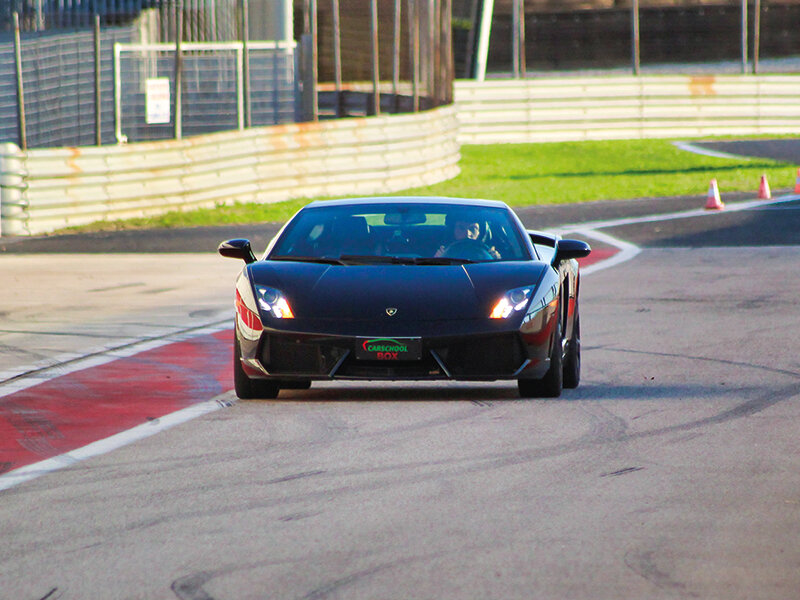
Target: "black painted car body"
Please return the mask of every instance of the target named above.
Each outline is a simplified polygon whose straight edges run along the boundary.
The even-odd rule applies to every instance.
[[[316,202],[300,210],[272,240],[261,259],[255,257],[247,240],[230,240],[219,245],[220,255],[243,259],[246,264],[236,283],[234,370],[236,393],[241,398],[275,397],[281,388],[304,388],[313,380],[344,379],[383,380],[517,380],[521,396],[558,397],[563,387],[577,387],[580,376],[579,273],[577,259],[589,254],[591,248],[584,242],[526,230],[510,207],[495,201],[421,197],[417,198],[370,198]]]

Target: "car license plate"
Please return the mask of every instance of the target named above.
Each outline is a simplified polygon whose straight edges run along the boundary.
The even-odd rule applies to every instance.
[[[355,355],[357,359],[362,360],[404,361],[415,360],[420,360],[422,343],[420,338],[388,338],[377,337],[373,338],[357,338]]]

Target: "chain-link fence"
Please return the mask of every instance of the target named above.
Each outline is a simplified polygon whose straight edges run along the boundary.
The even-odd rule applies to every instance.
[[[425,109],[452,102],[451,0],[306,0],[294,8],[295,38],[304,40],[303,53],[296,53],[291,39],[271,48],[249,39],[247,0],[101,0],[49,3],[45,0],[0,0],[0,7],[20,8],[20,61],[15,61],[16,44],[0,42],[0,89],[7,91],[0,103],[0,141],[22,141],[21,131],[27,133],[20,145],[31,147],[94,144],[97,125],[94,104],[100,94],[100,136],[102,143],[159,139],[294,121]],[[115,71],[111,44],[106,39],[111,12],[129,25],[118,29],[124,37]],[[94,53],[91,31],[66,32],[57,26],[87,26],[86,14],[94,11],[94,26],[103,29],[99,56]],[[149,101],[159,104],[161,113],[154,119]],[[185,45],[176,70],[175,47]],[[202,39],[234,37],[236,41],[206,42]],[[92,64],[99,59],[99,75],[95,83]],[[24,102],[13,102],[20,90],[25,92]],[[115,72],[117,86],[109,86]],[[260,11],[259,0],[249,0]],[[15,77],[15,66],[21,69],[21,76]],[[304,56],[302,67],[296,57]]]
[[[95,89],[99,84],[101,136],[102,143],[114,143],[113,44],[119,42],[130,42],[134,33],[128,28],[109,28],[100,34],[100,77],[95,79],[95,46],[93,32],[30,34],[21,43],[22,75],[24,87],[27,146],[32,147],[50,147],[70,145],[92,145],[96,140]],[[12,42],[0,44],[0,140],[17,142],[20,138],[16,83],[15,54]]]
[[[246,125],[264,125],[300,119],[325,118],[423,109],[451,102],[453,77],[474,77],[479,53],[490,76],[528,76],[596,72],[673,73],[800,72],[800,0],[296,0],[292,12],[298,52],[251,50],[247,61],[238,49],[193,50],[187,54],[182,87],[182,130],[187,135],[240,127],[244,112]],[[21,14],[21,81],[24,87],[29,147],[93,144],[96,130],[95,95],[99,91],[101,141],[162,139],[175,135],[175,122],[147,123],[147,80],[175,78],[174,53],[163,49],[142,56],[121,54],[118,110],[114,113],[113,43],[204,42],[244,43],[246,0],[0,0],[0,141],[18,141],[20,132],[13,38],[5,14],[16,8]],[[92,31],[67,32],[59,27],[86,27],[94,13],[102,24],[99,84],[94,81]],[[250,0],[251,11],[264,12],[264,0]],[[160,89],[175,99],[174,81]],[[308,98],[319,103],[309,112]],[[126,26],[110,27],[113,22],[127,22]],[[302,87],[303,106],[296,105]]]
[[[0,0],[0,32],[13,30],[13,13],[18,13],[22,30],[26,32],[85,29],[93,25],[94,15],[98,15],[103,26],[123,26],[138,21],[138,26],[146,41],[157,42],[173,41],[175,36],[176,6],[181,5],[183,39],[195,41],[229,41],[239,39],[239,31],[236,20],[238,0],[126,0]]]
[[[294,42],[248,42],[246,52],[244,42],[188,42],[182,47],[180,108],[175,105],[175,44],[149,44],[134,52],[132,43],[149,35],[141,32],[159,21],[148,18],[158,14],[152,11],[127,27],[100,28],[101,19],[97,16],[94,31],[69,31],[50,29],[40,32],[24,32],[21,20],[18,34],[0,45],[0,141],[13,141],[24,147],[50,147],[164,139],[179,135],[195,135],[250,126],[271,125],[299,120]],[[157,123],[148,118],[148,80],[167,79],[167,117],[157,119]],[[180,18],[181,31],[187,32],[184,20]],[[128,49],[115,54],[115,47]],[[176,118],[180,119],[180,127],[176,129]]]
[[[174,98],[175,46],[169,44],[131,45],[135,33],[127,28],[105,29],[100,35],[99,78],[95,74],[95,44],[92,32],[41,34],[22,41],[21,48],[27,147],[47,147],[91,145],[96,143],[96,90],[100,100],[100,139],[103,144],[124,140],[139,141],[172,138],[175,130]],[[248,72],[245,80],[242,43],[185,44],[182,48],[182,131],[184,135],[194,135],[243,127],[246,108],[251,127],[299,121],[294,43],[251,42],[248,46]],[[17,102],[14,44],[0,44],[0,141],[19,141],[19,106]],[[168,117],[166,123],[147,123],[147,80],[165,77],[169,82]],[[115,45],[120,48],[118,65],[114,65]],[[248,91],[249,104],[244,101],[245,87]]]
[[[299,120],[295,80],[294,43],[252,42],[248,44],[248,72],[245,71],[243,43],[228,43],[189,43],[182,45],[181,130],[183,135],[197,135],[219,131],[244,128],[246,122],[253,126],[272,125]],[[117,101],[117,140],[122,141],[136,141],[171,138],[175,133],[175,119],[172,99],[175,93],[175,46],[167,44],[118,44],[115,49]],[[147,82],[162,80],[166,86],[159,99],[164,110],[154,106],[152,87]],[[250,103],[246,102],[245,91],[247,86]]]

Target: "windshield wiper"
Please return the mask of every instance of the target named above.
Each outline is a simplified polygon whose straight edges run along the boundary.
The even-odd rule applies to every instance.
[[[454,265],[471,264],[477,262],[472,260],[459,258],[441,257],[417,257],[395,256],[365,255],[340,255],[339,260],[344,264],[353,265],[376,264],[422,265],[426,266],[431,265]]]
[[[269,260],[286,261],[305,262],[321,264],[338,265],[346,264],[340,260],[335,258],[324,257],[296,256],[286,255],[284,256],[272,256],[267,259]]]
[[[422,257],[414,259],[414,264],[419,265],[451,265],[472,264],[478,261],[468,259],[444,257]]]
[[[399,264],[410,265],[415,264],[415,258],[411,257],[384,256],[376,255],[341,255],[339,258],[342,264],[354,265],[375,264]]]
[[[442,257],[414,257],[367,255],[345,255],[338,258],[326,257],[298,256],[286,255],[269,257],[267,260],[304,262],[333,265],[358,265],[381,264],[408,265],[421,265],[425,266],[436,265],[454,265],[471,264],[477,262],[469,259]]]

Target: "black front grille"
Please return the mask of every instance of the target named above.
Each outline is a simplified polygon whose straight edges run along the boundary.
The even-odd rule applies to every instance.
[[[446,377],[439,365],[428,352],[424,352],[422,361],[388,361],[382,360],[376,361],[356,360],[354,356],[349,356],[335,373],[335,377],[373,379],[440,379]]]
[[[270,335],[264,342],[261,355],[262,363],[269,372],[276,375],[287,374],[298,374],[322,376],[328,376],[335,366],[348,351],[347,348],[337,346],[335,341],[305,336],[279,335]]]
[[[497,376],[511,376],[519,370],[528,356],[517,332],[478,337],[433,347],[451,375],[456,378],[477,378]]]
[[[357,360],[353,351],[355,342],[350,338],[293,334],[271,334],[265,337],[260,356],[262,363],[271,375],[331,377],[366,379],[445,379],[449,377],[467,380],[512,377],[523,366],[527,353],[517,332],[445,339],[441,338],[423,343],[422,359],[415,361]]]

